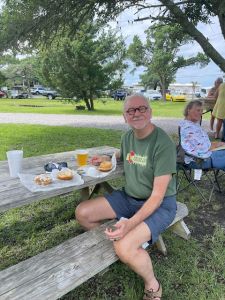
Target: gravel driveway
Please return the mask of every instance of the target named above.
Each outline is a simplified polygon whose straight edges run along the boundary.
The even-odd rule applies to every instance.
[[[59,126],[84,127],[92,127],[97,128],[125,130],[129,127],[126,125],[122,116],[103,116],[77,115],[70,115],[48,114],[43,114],[5,113],[0,113],[0,123],[30,124],[39,124],[53,126]],[[160,127],[170,134],[177,133],[178,124],[181,119],[173,118],[168,118],[158,117],[151,120],[156,125]],[[209,121],[204,120],[202,125],[207,131],[209,127]]]

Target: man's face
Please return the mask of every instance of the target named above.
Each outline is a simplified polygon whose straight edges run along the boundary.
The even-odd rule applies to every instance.
[[[217,79],[215,82],[215,87],[218,88],[220,86],[221,82],[221,81]]]
[[[124,110],[124,116],[125,120],[133,129],[137,129],[138,130],[143,129],[148,125],[150,124],[151,114],[151,110],[144,99],[141,97],[137,96],[135,97],[130,99],[126,104]]]

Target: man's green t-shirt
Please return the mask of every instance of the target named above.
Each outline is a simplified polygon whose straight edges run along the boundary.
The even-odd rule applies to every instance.
[[[147,199],[151,195],[153,187],[153,182],[155,177],[169,174],[173,175],[166,192],[165,196],[176,195],[176,180],[175,176],[176,172],[176,149],[175,145],[168,135],[159,127],[155,127],[151,134],[149,134],[145,139],[137,139],[134,135],[133,130],[130,130],[122,136],[121,145],[121,158],[124,163],[125,178],[126,180],[125,189],[126,193],[132,197],[140,199]]]

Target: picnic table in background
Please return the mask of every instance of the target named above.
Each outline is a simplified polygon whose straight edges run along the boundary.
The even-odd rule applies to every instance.
[[[198,100],[202,101],[203,105],[203,114],[210,112],[212,112],[215,104],[216,103],[216,99],[211,97],[206,97],[204,98],[199,98],[195,99]]]

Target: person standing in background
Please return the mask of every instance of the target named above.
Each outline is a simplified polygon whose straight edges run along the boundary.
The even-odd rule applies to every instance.
[[[217,119],[215,138],[216,139],[218,139],[223,122],[223,121],[225,118],[225,83],[221,83],[216,93],[216,99],[217,97],[216,103],[213,110],[212,115],[213,117]]]
[[[218,89],[221,83],[223,83],[223,79],[220,77],[219,77],[215,80],[214,85],[215,86],[211,88],[208,93],[207,98],[212,99],[212,100],[217,99],[218,93]],[[210,129],[212,132],[214,128],[214,124],[215,118],[212,113],[212,111],[211,111],[210,128]]]

